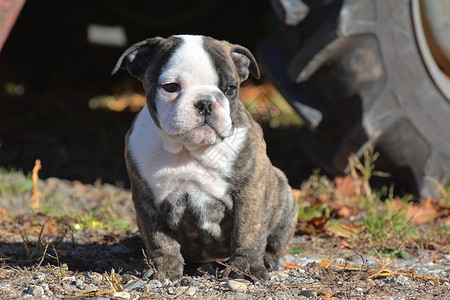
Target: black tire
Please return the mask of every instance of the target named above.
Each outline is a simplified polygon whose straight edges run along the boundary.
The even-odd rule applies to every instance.
[[[258,54],[265,73],[308,124],[307,130],[300,133],[301,148],[326,171],[334,175],[348,173],[348,157],[352,152],[360,156],[371,145],[381,154],[377,166],[391,173],[395,181],[409,192],[422,197],[436,194],[436,186],[430,177],[445,185],[450,176],[450,82],[439,86],[420,50],[420,41],[416,34],[417,20],[414,15],[415,0],[392,0],[388,1],[370,0],[349,0],[345,1],[302,1],[311,7],[308,15],[298,26],[285,26],[282,31],[259,44]]]

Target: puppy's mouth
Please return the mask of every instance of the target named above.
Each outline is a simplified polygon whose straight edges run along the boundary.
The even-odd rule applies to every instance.
[[[209,145],[214,144],[220,141],[224,138],[230,134],[225,134],[220,132],[213,126],[206,121],[197,126],[181,134],[176,135],[182,142],[190,144],[203,145]]]

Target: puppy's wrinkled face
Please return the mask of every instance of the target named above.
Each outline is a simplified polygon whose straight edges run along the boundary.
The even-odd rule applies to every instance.
[[[167,38],[151,38],[138,43],[127,49],[119,59],[113,72],[123,65],[130,73],[141,81],[146,91],[148,108],[155,124],[159,129],[164,139],[173,142],[179,142],[185,145],[209,145],[214,144],[233,134],[234,126],[239,126],[236,114],[239,106],[238,91],[240,83],[248,78],[249,72],[259,79],[259,72],[255,59],[248,49],[241,46],[203,36],[180,35]]]
[[[239,84],[239,79],[237,75],[230,71],[225,89],[221,90],[219,86],[219,75],[210,54],[204,50],[204,39],[194,36],[183,36],[181,44],[162,69],[157,82],[156,94],[154,99],[156,107],[157,116],[161,129],[171,137],[188,144],[213,144],[233,133],[233,124],[230,113],[230,101],[233,101]]]

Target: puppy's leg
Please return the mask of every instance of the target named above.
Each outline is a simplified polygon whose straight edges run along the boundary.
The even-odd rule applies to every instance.
[[[149,204],[149,199],[135,199],[134,195],[133,195],[140,232],[146,247],[148,257],[152,260],[155,265],[156,271],[155,277],[160,280],[167,278],[174,280],[179,279],[183,274],[184,261],[180,251],[180,244],[176,239],[174,234],[163,221],[151,204]]]
[[[264,264],[264,257],[268,234],[268,223],[270,219],[266,208],[266,204],[264,200],[265,189],[263,188],[264,183],[260,182],[261,186],[254,189],[242,191],[235,199],[235,209],[234,224],[231,241],[231,255],[229,263],[231,267],[226,270],[224,275],[236,278],[242,278],[249,274],[265,281],[271,278]]]
[[[287,245],[289,241],[292,237],[294,233],[297,222],[297,207],[290,206],[291,210],[285,212],[286,219],[281,220],[277,225],[277,226],[268,237],[266,249],[264,257],[264,263],[268,271],[273,271],[277,269],[279,264],[279,259],[285,255],[287,251]]]
[[[295,198],[284,174],[279,169],[274,168],[276,176],[278,179],[280,192],[278,196],[280,196],[278,208],[281,212],[276,223],[276,226],[273,228],[268,236],[266,250],[264,256],[264,263],[268,271],[272,271],[276,270],[279,264],[279,259],[285,255],[287,251],[287,245],[294,233],[298,217],[298,204]]]

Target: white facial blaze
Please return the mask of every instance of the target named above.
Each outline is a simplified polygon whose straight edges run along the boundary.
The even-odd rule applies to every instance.
[[[155,100],[159,122],[163,131],[167,134],[185,144],[213,144],[232,133],[232,122],[230,116],[230,108],[228,100],[218,87],[219,78],[211,58],[203,47],[203,38],[199,36],[177,36],[183,40],[182,44],[172,56],[161,72],[158,82],[158,89]],[[212,114],[207,121],[200,115],[194,105],[200,95],[206,95],[213,101],[214,107]],[[176,83],[180,86],[180,90],[174,93],[170,93],[164,90],[161,86],[169,83]],[[200,126],[205,124],[209,126]]]

